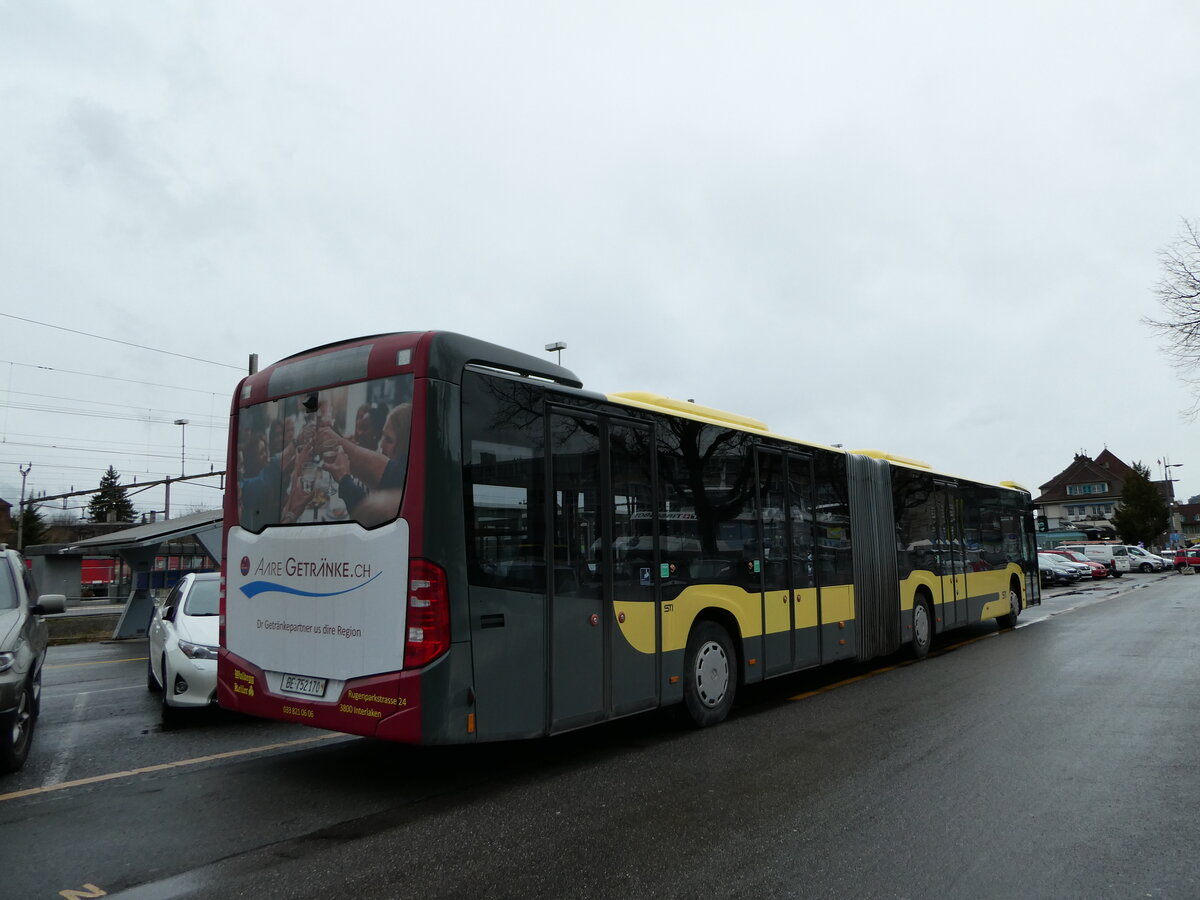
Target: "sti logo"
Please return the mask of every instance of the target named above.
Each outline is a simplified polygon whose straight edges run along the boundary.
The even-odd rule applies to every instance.
[[[240,571],[243,576],[248,576],[250,569],[250,561],[248,556],[244,556],[241,561],[240,566]]]

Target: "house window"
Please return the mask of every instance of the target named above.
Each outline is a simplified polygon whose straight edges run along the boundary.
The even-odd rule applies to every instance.
[[[1107,493],[1109,489],[1108,483],[1091,483],[1089,484],[1083,484],[1067,485],[1067,491],[1068,495],[1082,495]]]

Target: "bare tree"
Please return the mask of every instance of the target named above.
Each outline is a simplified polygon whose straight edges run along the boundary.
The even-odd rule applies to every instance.
[[[1166,315],[1161,319],[1147,319],[1142,320],[1164,338],[1162,348],[1191,387],[1194,400],[1187,414],[1194,418],[1200,411],[1200,379],[1190,376],[1200,365],[1200,233],[1193,222],[1183,219],[1183,229],[1174,242],[1158,252],[1164,274],[1154,291]]]

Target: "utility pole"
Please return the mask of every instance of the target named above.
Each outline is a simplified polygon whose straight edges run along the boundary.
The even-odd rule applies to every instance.
[[[185,446],[186,426],[191,421],[185,418],[174,419],[174,424],[181,427],[181,477],[186,476],[186,457]]]
[[[24,466],[18,465],[22,478],[21,493],[20,497],[19,510],[17,544],[18,551],[23,551],[23,527],[25,512],[25,494],[26,478],[32,467],[31,462]]]

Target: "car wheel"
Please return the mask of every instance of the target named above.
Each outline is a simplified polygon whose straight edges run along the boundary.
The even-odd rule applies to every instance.
[[[912,631],[911,646],[912,655],[919,660],[927,657],[931,648],[933,629],[933,617],[930,602],[924,595],[918,595],[914,601],[911,627]]]
[[[997,618],[998,626],[1003,629],[1015,628],[1020,612],[1020,596],[1018,591],[1010,588],[1009,595],[1010,605],[1010,609],[1009,613],[1002,615]]]
[[[159,685],[154,672],[152,664],[152,660],[149,656],[147,659],[147,689],[152,693],[156,693],[159,689]]]
[[[170,727],[178,722],[180,710],[169,703],[169,698],[171,694],[171,681],[168,670],[166,657],[164,653],[162,660],[161,715],[161,719],[164,726]]]
[[[36,718],[34,714],[35,695],[32,683],[26,683],[20,694],[17,708],[6,716],[0,717],[0,772],[6,773],[18,771],[25,762],[29,754]]]
[[[42,692],[42,669],[39,667],[32,681],[32,700],[31,709],[33,718],[36,719],[40,717],[40,708]]]
[[[697,624],[689,638],[685,655],[684,703],[691,721],[700,728],[716,724],[727,716],[732,706],[737,684],[737,658],[730,638],[725,629],[714,622],[705,621]]]
[[[1152,565],[1148,563],[1142,563],[1139,567],[1140,572],[1145,573],[1152,573],[1153,569]]]

